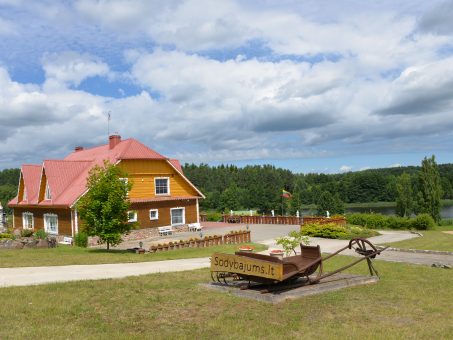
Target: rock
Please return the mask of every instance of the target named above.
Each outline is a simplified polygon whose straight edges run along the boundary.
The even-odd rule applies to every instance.
[[[28,241],[24,244],[24,248],[36,248],[37,244],[40,241],[36,240],[26,240]]]
[[[453,268],[450,265],[444,264],[437,262],[435,263],[434,264],[433,262],[432,267],[438,268],[449,269]]]
[[[14,229],[13,231],[13,235],[19,237],[21,236],[21,231],[18,229]]]
[[[38,240],[38,241],[36,245],[36,248],[49,248],[49,242],[47,240],[43,240],[42,239]]]
[[[11,240],[10,247],[10,249],[22,249],[24,246],[25,245],[21,242],[15,240]]]

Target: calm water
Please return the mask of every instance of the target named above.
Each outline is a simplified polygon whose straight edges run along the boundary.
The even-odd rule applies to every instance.
[[[346,213],[353,213],[357,212],[362,213],[371,213],[369,212],[379,213],[385,215],[395,215],[395,208],[389,207],[378,208],[374,207],[363,207],[359,208],[348,208],[346,209]],[[453,218],[453,205],[446,205],[442,207],[441,212],[441,217],[444,218]],[[303,215],[317,214],[315,210],[310,210],[306,209],[308,210],[303,210]]]

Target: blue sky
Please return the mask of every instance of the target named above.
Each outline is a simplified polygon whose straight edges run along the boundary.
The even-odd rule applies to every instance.
[[[124,1],[46,1],[0,0],[0,168],[16,167],[23,163],[41,163],[43,159],[62,158],[77,145],[91,146],[103,143],[107,140],[106,112],[112,112],[111,130],[120,133],[124,138],[133,137],[164,154],[188,162],[215,164],[232,163],[239,165],[269,163],[299,172],[337,172],[403,165],[418,165],[423,157],[435,154],[440,163],[453,162],[453,1],[290,1],[213,1],[190,0],[152,1],[146,0]]]

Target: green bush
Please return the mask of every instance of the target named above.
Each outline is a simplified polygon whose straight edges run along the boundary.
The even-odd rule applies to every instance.
[[[14,238],[12,234],[8,233],[0,233],[0,239],[12,239]]]
[[[384,229],[388,228],[393,229],[412,229],[423,230],[432,229],[435,227],[435,223],[431,216],[427,214],[422,214],[418,215],[414,218],[401,217],[395,216],[388,216],[380,214],[363,214],[357,213],[355,214],[351,214],[347,216],[347,222],[350,224],[362,226],[373,229]]]
[[[410,227],[419,230],[425,230],[434,229],[436,224],[435,223],[434,219],[428,214],[420,214],[415,217],[416,218],[411,219],[410,223]]]
[[[222,213],[218,212],[208,212],[206,215],[207,221],[212,221],[217,222],[222,220]]]
[[[47,233],[42,229],[40,229],[35,232],[34,236],[36,239],[40,239],[43,240],[47,238]]]
[[[328,224],[321,225],[319,224],[310,224],[302,225],[301,230],[301,234],[306,236],[326,238],[337,239],[347,238],[347,231],[345,227],[340,225],[333,224],[332,222]]]
[[[348,225],[344,226],[331,223],[327,224],[309,224],[301,226],[301,234],[306,236],[326,238],[335,239],[345,239],[362,238],[366,238],[374,236],[379,235],[376,231],[361,227],[352,225]]]
[[[451,219],[442,219],[439,223],[440,226],[449,226],[453,225],[453,219],[449,218]]]
[[[21,232],[21,236],[24,237],[31,237],[33,234],[34,233],[33,230],[27,229],[22,229]]]
[[[86,233],[82,232],[75,234],[74,241],[75,245],[79,247],[84,247],[85,249],[88,245],[88,236]]]

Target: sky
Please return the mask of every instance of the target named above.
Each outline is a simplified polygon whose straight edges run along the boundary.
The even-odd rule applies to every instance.
[[[0,0],[0,169],[40,163],[45,159],[62,159],[78,145],[89,147],[107,143],[108,132],[117,132],[124,138],[135,138],[162,154],[185,163],[232,164],[271,164],[298,172],[334,173],[403,165],[419,165],[423,157],[435,154],[438,163],[453,163],[453,1],[382,0],[378,1],[295,0],[229,1],[173,0],[49,1]]]

